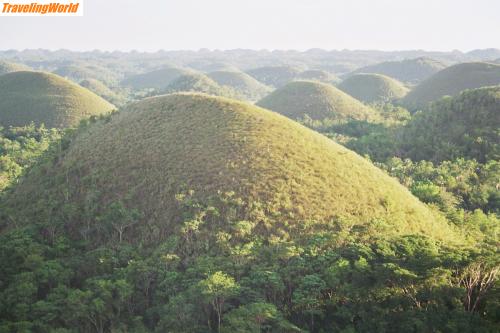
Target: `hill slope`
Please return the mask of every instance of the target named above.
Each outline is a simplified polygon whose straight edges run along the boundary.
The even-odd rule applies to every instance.
[[[94,115],[104,114],[113,110],[114,106],[85,88],[73,83],[54,74],[38,72],[15,72],[0,76],[0,123],[4,126],[23,126],[33,122],[38,125],[43,123],[48,127],[64,128],[73,126],[78,124],[80,120]]]
[[[500,84],[500,65],[488,63],[476,62],[474,63],[464,63],[455,65],[447,68],[437,73],[420,84],[416,87],[403,99],[403,103],[409,108],[414,109],[424,107],[430,102],[434,101],[446,95],[454,96],[466,89],[471,89]]]
[[[500,86],[496,86],[465,91],[453,98],[447,97],[434,103],[426,110],[416,115],[404,130],[404,149],[409,157],[415,160],[423,159],[436,161],[451,160],[461,157],[473,158],[483,162],[487,160],[496,160],[500,159],[500,97]]]
[[[110,88],[100,81],[95,79],[86,79],[82,81],[81,80],[80,85],[85,88],[88,89],[108,101],[116,105],[121,105],[125,102],[125,98],[112,90]]]
[[[421,82],[421,81],[426,79],[435,73],[447,67],[442,63],[433,59],[424,57],[413,59],[408,59],[401,61],[393,61],[385,62],[364,67],[355,70],[352,74],[367,73],[374,73],[386,75],[402,82],[415,83]]]
[[[250,101],[254,101],[258,100],[262,98],[269,93],[273,89],[258,81],[249,75],[245,73],[241,72],[227,71],[215,71],[208,74],[209,77],[220,85],[230,87],[235,90],[238,94],[242,96],[246,99]]]
[[[376,117],[375,111],[333,86],[317,82],[307,81],[294,81],[275,91],[257,103],[260,106],[275,111],[288,117],[294,120],[303,119],[306,115],[314,120],[335,119],[350,119],[365,120]]]
[[[367,103],[376,102],[385,102],[390,101],[404,97],[408,93],[408,89],[400,82],[387,76],[379,74],[356,74],[346,79],[338,85],[338,88],[357,99]]]
[[[165,89],[173,81],[183,75],[191,73],[191,71],[186,69],[179,68],[173,67],[169,67],[145,73],[131,76],[122,81],[122,85],[138,90],[151,88],[152,89],[159,89],[157,90]]]
[[[22,64],[15,63],[2,60],[0,60],[0,75],[1,75],[13,72],[22,71],[29,71],[30,69],[29,67]]]
[[[24,207],[17,214],[18,223],[35,218],[55,218],[52,214],[60,209],[71,215],[60,206],[70,204],[76,215],[65,219],[70,229],[79,227],[84,218],[79,212],[84,211],[92,197],[95,213],[117,201],[123,202],[127,207],[137,209],[142,213],[141,222],[156,225],[162,233],[174,227],[180,217],[175,195],[188,189],[194,191],[196,198],[206,201],[220,193],[232,191],[235,197],[244,199],[238,217],[244,219],[258,211],[279,221],[297,221],[313,219],[324,221],[341,215],[362,223],[376,219],[387,219],[393,231],[404,234],[413,232],[425,234],[435,238],[447,237],[448,227],[394,179],[390,178],[363,158],[321,135],[275,113],[244,103],[203,95],[179,94],[150,98],[131,105],[126,111],[112,117],[111,121],[99,123],[80,134],[63,154],[28,174],[7,200],[10,208]]]

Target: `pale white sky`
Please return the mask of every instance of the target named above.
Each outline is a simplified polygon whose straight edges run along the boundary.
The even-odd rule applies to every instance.
[[[500,48],[500,0],[170,0],[86,0],[84,17],[0,17],[0,50],[34,48],[86,50],[98,49],[107,50],[129,50],[134,49],[147,51],[209,48],[216,49],[250,48],[255,49],[294,49],[303,50],[311,48],[338,49],[375,49],[386,50],[419,49],[448,51],[454,49],[466,51],[478,48]]]

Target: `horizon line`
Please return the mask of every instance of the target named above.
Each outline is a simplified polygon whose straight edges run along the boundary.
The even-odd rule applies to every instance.
[[[440,53],[461,53],[466,54],[475,51],[480,51],[493,50],[500,51],[500,48],[493,47],[481,48],[476,48],[468,50],[457,49],[445,50],[436,50],[418,48],[414,49],[364,49],[360,48],[352,49],[345,48],[341,49],[330,49],[317,47],[305,49],[292,49],[244,48],[228,48],[224,49],[220,48],[208,48],[202,47],[196,49],[192,48],[180,49],[158,49],[154,50],[136,49],[116,49],[112,50],[108,49],[79,49],[57,48],[24,48],[20,49],[14,48],[0,49],[0,52],[8,52],[45,51],[54,52],[63,51],[79,53],[95,52],[108,53],[151,53],[174,52],[218,52],[241,51],[268,52],[294,52],[305,53],[313,51],[336,52],[384,52],[388,53],[395,52],[417,52]]]

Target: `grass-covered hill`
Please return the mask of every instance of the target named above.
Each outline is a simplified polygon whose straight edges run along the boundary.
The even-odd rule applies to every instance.
[[[93,92],[108,101],[115,105],[122,105],[126,100],[124,96],[114,91],[102,82],[98,80],[94,79],[86,79],[80,82],[80,84],[83,87]]]
[[[472,63],[464,63],[455,65],[447,68],[435,74],[431,77],[421,83],[408,93],[402,101],[404,105],[411,109],[415,109],[425,107],[428,103],[436,100],[444,96],[454,96],[466,89],[471,89],[500,84],[500,65],[491,63],[477,62]]]
[[[175,94],[146,99],[129,106],[127,110],[112,117],[111,121],[99,123],[80,134],[61,155],[34,170],[23,179],[8,200],[10,209],[19,210],[16,223],[26,223],[36,217],[54,219],[57,211],[72,215],[65,218],[68,230],[78,233],[86,224],[89,232],[99,239],[98,220],[85,221],[87,214],[104,214],[107,208],[115,202],[123,203],[127,208],[139,210],[142,215],[136,227],[136,232],[127,233],[126,238],[132,242],[140,242],[153,236],[148,234],[154,224],[159,236],[179,229],[180,215],[175,195],[192,190],[196,199],[207,202],[219,193],[232,192],[234,197],[243,200],[238,216],[244,220],[254,214],[268,215],[282,222],[297,223],[307,220],[327,221],[336,217],[350,218],[360,224],[376,219],[385,219],[394,232],[403,234],[414,233],[426,234],[435,238],[448,238],[449,227],[431,212],[395,180],[387,176],[364,159],[323,136],[273,112],[232,100],[193,94]],[[72,205],[73,213],[65,211],[62,206]],[[93,205],[92,211],[88,211],[88,204]]]
[[[22,71],[7,74],[0,76],[0,125],[5,126],[24,126],[32,122],[38,125],[43,123],[48,128],[63,128],[77,125],[80,120],[91,116],[104,114],[113,110],[114,106],[90,91],[78,85],[56,75],[47,73]]]
[[[376,102],[389,102],[403,97],[408,93],[408,89],[400,82],[385,75],[377,74],[356,74],[349,77],[343,81],[338,85],[338,88],[350,95],[361,101],[369,103]]]
[[[266,66],[249,70],[247,73],[259,81],[267,85],[278,88],[283,86],[288,83],[297,78],[297,77],[301,71],[295,67],[289,66]]]
[[[360,120],[368,120],[376,117],[375,111],[361,103],[361,102],[333,86],[319,82],[307,81],[295,81],[273,92],[257,103],[260,106],[274,111],[284,115],[294,120],[301,120],[308,116],[313,120],[324,120],[328,119],[341,120],[351,119]]]
[[[67,65],[63,65],[54,70],[53,73],[77,83],[87,79],[95,79],[105,83],[106,84],[117,84],[120,78],[119,74],[103,66],[91,63],[79,62],[75,62]]]
[[[403,61],[390,61],[363,67],[356,70],[351,74],[368,73],[374,73],[386,75],[406,83],[417,83],[426,79],[446,67],[446,65],[436,60],[425,57],[420,57],[420,58],[401,60]]]
[[[437,161],[450,160],[461,157],[465,157],[483,162],[490,160],[500,160],[500,86],[495,86],[464,91],[455,97],[446,97],[430,105],[428,109],[417,114],[403,130],[403,149],[407,156],[415,160],[420,160],[424,159]]]
[[[318,81],[331,84],[335,84],[341,81],[340,80],[339,78],[333,74],[323,70],[318,70],[312,69],[310,70],[306,70],[302,72],[301,72],[295,77],[299,80],[305,80]]]
[[[224,86],[220,85],[212,79],[206,75],[201,73],[192,73],[183,75],[172,81],[162,92],[167,93],[190,92],[204,93],[210,95],[216,96],[231,97],[240,97],[235,90],[228,86]]]
[[[29,71],[30,69],[28,66],[8,61],[0,60],[0,75],[13,72],[22,71]]]
[[[160,90],[164,89],[171,83],[176,79],[183,75],[189,74],[193,71],[186,69],[174,67],[167,67],[160,69],[156,70],[145,73],[133,75],[128,77],[121,82],[122,85],[136,90],[149,89],[155,89]]]
[[[258,81],[254,78],[247,74],[242,72],[228,71],[215,71],[206,75],[222,86],[226,86],[230,87],[235,90],[238,94],[247,100],[252,101],[259,100],[271,92],[272,88],[269,87]]]

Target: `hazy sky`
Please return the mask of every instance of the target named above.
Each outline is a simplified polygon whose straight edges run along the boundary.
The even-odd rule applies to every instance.
[[[0,49],[48,48],[53,49],[64,48],[78,50],[102,49],[107,50],[128,50],[132,49],[154,51],[161,49],[197,49],[201,48],[220,49],[247,48],[258,49],[296,49],[303,50],[311,48],[338,49],[381,49],[385,50],[410,49],[445,50],[459,49],[466,51],[478,48],[500,48],[500,0],[169,0],[85,0],[85,12],[83,17],[0,17]]]

